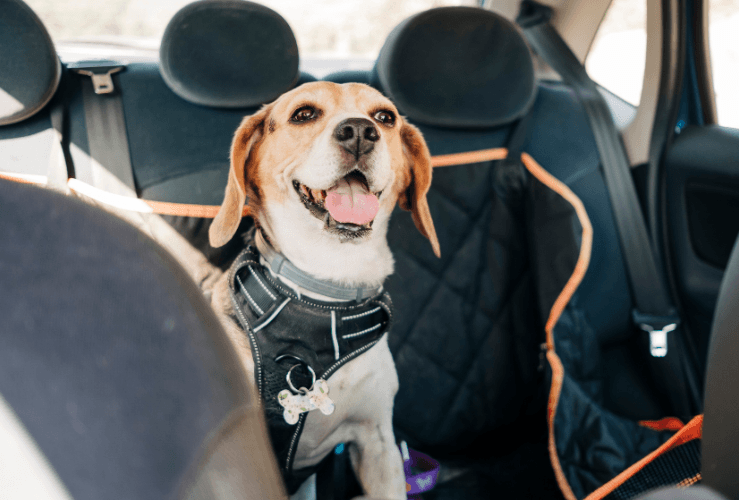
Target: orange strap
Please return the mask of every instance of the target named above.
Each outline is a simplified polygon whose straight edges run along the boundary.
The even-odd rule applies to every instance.
[[[677,431],[683,428],[685,424],[679,419],[675,417],[667,417],[657,421],[644,420],[646,421],[639,421],[639,425],[656,431],[663,431],[667,430],[672,431]]]
[[[4,173],[0,172],[0,179],[3,179],[15,182],[27,184],[46,184],[46,176],[25,176],[21,174],[16,175],[9,173]]]
[[[214,218],[220,209],[220,206],[215,205],[203,205],[185,204],[164,202],[148,200],[142,200],[152,208],[153,212],[160,215],[168,215],[186,217],[209,218]],[[250,212],[248,206],[243,206],[242,217],[248,216]]]
[[[185,217],[214,218],[221,206],[173,203],[150,200],[142,200],[157,214]],[[436,156],[431,158],[432,167],[439,167],[477,163],[503,159],[507,154],[507,148],[496,148],[484,150]],[[0,173],[0,178],[20,183],[37,184],[46,184],[45,176],[26,176],[7,173]],[[249,209],[245,206],[242,213],[244,217],[249,215]]]
[[[434,156],[431,157],[431,163],[433,167],[440,167],[460,165],[471,164],[504,159],[508,153],[506,148],[491,149],[442,155]]]

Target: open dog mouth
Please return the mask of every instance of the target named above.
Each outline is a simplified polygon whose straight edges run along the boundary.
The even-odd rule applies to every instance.
[[[371,231],[372,225],[379,209],[379,198],[383,192],[371,193],[366,177],[360,172],[355,170],[339,180],[331,187],[325,190],[313,189],[293,179],[293,186],[303,204],[310,213],[320,220],[324,221],[327,230],[340,236],[351,239],[365,236]]]

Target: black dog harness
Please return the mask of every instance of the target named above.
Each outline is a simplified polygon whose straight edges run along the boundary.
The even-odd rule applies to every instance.
[[[323,302],[300,296],[274,278],[266,268],[260,264],[260,255],[254,243],[254,232],[246,238],[248,245],[231,267],[229,278],[230,296],[234,307],[235,319],[246,332],[251,346],[257,385],[264,407],[271,440],[284,478],[291,495],[318,466],[296,471],[292,470],[294,456],[304,425],[307,413],[302,413],[296,425],[289,425],[283,416],[284,408],[278,403],[277,396],[279,392],[289,388],[287,375],[290,370],[293,386],[311,388],[313,380],[308,367],[314,371],[317,378],[327,380],[343,365],[373,347],[389,329],[392,319],[392,303],[389,295],[380,288],[374,296],[365,299],[339,302]],[[327,418],[318,413],[317,418]]]

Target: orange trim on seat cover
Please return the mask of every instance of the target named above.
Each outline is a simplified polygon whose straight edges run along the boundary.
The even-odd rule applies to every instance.
[[[602,499],[620,486],[627,480],[643,468],[654,459],[666,452],[676,447],[686,443],[692,440],[701,438],[702,433],[703,415],[699,415],[694,418],[660,447],[625,470],[608,482],[587,496],[584,500],[598,500]],[[686,486],[701,479],[698,477],[693,477],[685,480],[678,485]]]
[[[167,215],[187,217],[210,218],[214,218],[221,206],[185,204],[164,202],[149,200],[141,200],[151,207],[154,213],[161,215]],[[244,206],[242,212],[242,217],[248,216],[250,212],[248,206]]]
[[[38,180],[34,180],[30,175],[28,178],[21,174],[15,175],[11,173],[0,173],[0,179],[21,183],[28,184],[45,184],[46,182],[45,180],[41,181],[41,178],[46,178],[43,176],[33,176],[39,178]]]
[[[508,153],[507,148],[495,148],[491,149],[433,156],[431,158],[431,163],[433,167],[440,167],[460,165],[471,164],[504,159]]]
[[[564,309],[582,280],[588,268],[592,246],[592,226],[582,201],[567,186],[544,169],[528,153],[523,153],[521,157],[524,165],[534,177],[561,196],[574,207],[582,229],[580,252],[575,267],[570,277],[552,306],[545,328],[547,347],[547,358],[552,369],[552,382],[549,396],[547,416],[548,424],[548,446],[550,458],[557,482],[566,500],[577,500],[566,478],[557,453],[554,435],[554,422],[564,377],[564,369],[561,362],[554,349],[553,329]]]
[[[149,200],[141,200],[151,207],[154,213],[161,215],[166,215],[186,217],[214,218],[218,212],[220,206],[174,203]],[[431,157],[432,166],[438,167],[470,164],[503,159],[507,154],[506,147],[436,156]],[[20,183],[35,184],[44,184],[44,181],[27,179],[20,175],[0,173],[0,178]],[[245,206],[242,213],[242,217],[249,216],[249,209]]]

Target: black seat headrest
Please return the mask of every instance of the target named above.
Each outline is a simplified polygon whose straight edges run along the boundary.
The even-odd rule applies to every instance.
[[[420,13],[404,21],[390,34],[381,51],[374,69],[374,81],[396,104],[402,113],[419,123],[456,128],[491,127],[509,123],[523,116],[532,104],[536,89],[532,56],[521,34],[511,22],[492,12],[474,7],[442,7]]]
[[[43,24],[33,11],[22,0],[7,0],[2,2],[0,13],[0,95],[0,126],[19,122],[32,116],[42,109],[52,98],[59,84],[61,73],[61,64],[50,36]]]
[[[299,61],[297,42],[289,25],[280,15],[267,7],[243,0],[203,0],[187,5],[174,16],[165,30],[160,49],[160,69],[165,82],[180,97],[195,104],[228,108],[253,107],[271,101],[294,86],[299,77],[298,65]]]

